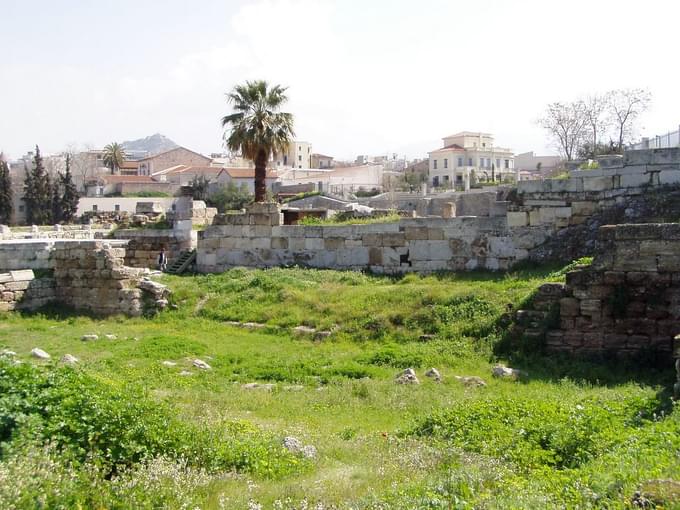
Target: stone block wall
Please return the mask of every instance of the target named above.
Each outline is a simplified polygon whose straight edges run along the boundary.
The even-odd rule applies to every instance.
[[[236,266],[265,267],[296,265],[319,268],[363,270],[368,269],[378,273],[429,272],[441,270],[507,269],[516,261],[527,257],[529,249],[545,240],[547,233],[546,229],[531,227],[509,229],[503,217],[416,218],[393,223],[338,226],[283,225],[282,216],[276,204],[253,204],[246,214],[219,215],[214,225],[199,234],[197,254],[197,267],[200,272],[219,272]]]
[[[197,245],[197,232],[192,230],[187,231],[146,229],[121,229],[114,232],[113,238],[120,240],[127,240],[126,250],[124,262],[127,266],[139,268],[156,268],[158,255],[161,249],[164,248],[170,265],[183,251],[189,251],[195,249]]]
[[[547,333],[547,346],[549,350],[582,355],[611,354],[620,357],[629,357],[644,351],[667,353],[670,362],[674,336],[680,334],[680,224],[637,224],[600,227],[602,251],[592,265],[567,274],[566,295],[560,301],[560,329]]]
[[[626,201],[652,187],[680,184],[680,148],[633,151],[626,152],[622,158],[615,158],[601,169],[572,171],[568,179],[552,179],[540,181],[524,181],[519,183],[516,197],[509,206],[507,220],[509,226],[529,226],[548,225],[559,228],[582,224],[595,213]]]
[[[142,294],[139,283],[144,273],[142,269],[132,268],[124,266],[125,250],[125,241],[83,241],[81,242],[57,243],[53,252],[54,268],[54,276],[56,284],[56,300],[80,310],[86,310],[99,315],[109,315],[119,313],[134,316],[140,315],[143,309]]]
[[[52,268],[52,263],[50,255],[56,241],[46,240],[26,240],[24,241],[0,241],[0,272],[4,272],[25,269],[48,269]]]
[[[16,310],[33,310],[41,307],[54,300],[55,296],[55,279],[47,277],[41,278],[35,278],[33,270],[23,270],[19,271],[11,271],[8,273],[0,273],[0,312],[4,312]]]

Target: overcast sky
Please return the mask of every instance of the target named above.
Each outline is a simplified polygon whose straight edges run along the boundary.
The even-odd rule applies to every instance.
[[[548,152],[546,137],[535,123],[547,103],[614,88],[645,87],[653,93],[653,108],[641,119],[641,134],[651,135],[677,129],[680,122],[679,55],[680,0],[573,0],[477,0],[471,1],[443,0],[161,0],[0,0],[0,149],[16,158],[38,143],[46,153],[60,151],[73,142],[100,147],[110,142],[133,139],[159,132],[196,151],[207,153],[222,150],[221,116],[230,111],[223,94],[246,79],[263,79],[290,87],[288,110],[295,115],[297,138],[312,142],[315,151],[341,158],[395,152],[417,158],[438,147],[442,137],[463,130],[494,132],[497,144],[521,151]]]

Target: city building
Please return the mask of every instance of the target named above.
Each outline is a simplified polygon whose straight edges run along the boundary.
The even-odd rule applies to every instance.
[[[311,168],[326,169],[333,167],[333,157],[321,154],[315,153],[311,155]]]
[[[217,185],[224,186],[231,183],[239,188],[245,183],[249,193],[254,194],[255,168],[221,168],[214,181]],[[271,169],[267,169],[265,182],[266,190],[274,192],[275,184],[280,181],[279,175]]]
[[[157,172],[179,165],[206,167],[211,165],[212,159],[190,150],[183,147],[177,147],[167,151],[137,160],[138,166],[138,171],[137,175],[143,175],[150,176]]]
[[[312,167],[312,147],[311,143],[302,141],[294,141],[290,143],[287,151],[283,153],[273,155],[271,165],[276,168],[289,168],[308,169]]]
[[[453,188],[457,186],[469,189],[470,184],[477,181],[503,180],[509,178],[515,178],[514,157],[512,149],[495,146],[493,135],[486,133],[464,131],[453,135],[443,138],[443,147],[429,153],[428,184],[434,187]]]
[[[560,156],[553,155],[543,156],[536,156],[532,150],[531,152],[522,153],[515,156],[515,168],[523,173],[526,172],[537,177],[550,175],[555,171],[560,168],[562,160]]]

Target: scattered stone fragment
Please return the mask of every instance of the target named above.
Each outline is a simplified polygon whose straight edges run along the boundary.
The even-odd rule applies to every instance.
[[[282,388],[286,391],[300,391],[304,390],[304,386],[302,385],[287,385],[289,386],[285,386]]]
[[[164,361],[163,360],[162,364],[167,367],[173,367],[177,365],[177,363],[172,361],[166,361],[168,360]]]
[[[192,363],[196,367],[200,369],[208,370],[212,368],[211,367],[210,365],[204,361],[199,359],[194,359]]]
[[[436,368],[433,367],[431,368],[425,372],[425,376],[431,378],[437,382],[441,381],[442,377],[440,373]]]
[[[193,375],[192,372],[186,370],[182,370],[179,374],[181,376],[189,376]]]
[[[232,326],[239,327],[241,327],[241,323],[238,321],[225,321],[225,324]]]
[[[317,331],[314,336],[315,340],[323,340],[331,336],[332,332],[328,330],[323,330],[321,331]]]
[[[179,310],[179,306],[176,304],[171,304],[170,307],[173,310]]]
[[[516,369],[500,365],[496,365],[492,370],[492,376],[500,378],[509,378],[516,379],[523,375],[525,375],[523,371]]]
[[[419,384],[420,382],[417,377],[414,370],[411,368],[407,368],[401,373],[397,376],[396,381],[399,384]]]
[[[106,339],[111,340],[116,340],[117,338],[118,337],[114,334],[106,334],[105,337]]]
[[[312,445],[305,445],[298,439],[292,436],[288,436],[283,439],[283,445],[286,449],[292,453],[297,454],[302,454],[306,458],[315,458],[317,454],[316,448]]]
[[[158,299],[160,300],[156,300],[155,303],[156,308],[162,310],[168,307],[169,303],[167,299]]]
[[[94,341],[99,339],[99,336],[96,334],[85,334],[87,335],[83,335],[81,338],[82,341]]]
[[[419,336],[419,340],[423,342],[425,342],[436,339],[434,334],[422,334]]]
[[[34,358],[43,359],[50,359],[51,357],[48,353],[43,350],[38,348],[35,348],[31,350],[31,354]]]
[[[164,285],[146,278],[139,283],[139,288],[152,294],[156,300],[160,300],[165,298],[169,292],[168,288]]]
[[[486,386],[486,382],[479,377],[475,376],[455,376],[455,379],[463,383],[467,387],[482,387]]]
[[[294,328],[293,327],[293,331],[295,334],[302,335],[312,334],[316,333],[316,329],[307,326],[301,325]]]
[[[266,327],[266,324],[257,323],[253,322],[246,322],[241,324],[241,326],[247,329],[261,329]]]
[[[64,354],[66,355],[62,356],[61,361],[62,363],[71,364],[75,364],[79,362],[78,358],[70,354]]]
[[[671,508],[671,505],[680,501],[680,481],[669,479],[657,479],[646,481],[642,483],[641,490],[636,495],[643,501],[649,503],[648,506],[643,506],[643,508],[655,508],[666,507]]]
[[[277,385],[270,383],[262,384],[255,382],[251,382],[253,383],[247,383],[240,386],[244,389],[249,390],[261,389],[267,391],[272,391],[276,386]]]
[[[14,357],[17,355],[16,352],[10,350],[4,349],[1,351],[0,352],[0,356],[3,357]]]

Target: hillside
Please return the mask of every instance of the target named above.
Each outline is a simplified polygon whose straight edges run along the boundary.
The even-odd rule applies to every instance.
[[[164,152],[180,146],[172,140],[159,133],[147,137],[129,141],[126,141],[122,143],[124,150],[129,151],[145,151],[152,155]]]

